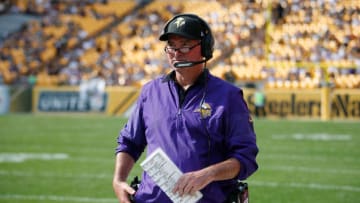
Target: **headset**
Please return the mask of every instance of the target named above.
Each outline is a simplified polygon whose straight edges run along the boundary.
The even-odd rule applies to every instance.
[[[202,27],[202,32],[203,30],[204,35],[201,39],[201,53],[203,57],[204,57],[206,61],[212,58],[213,57],[214,43],[214,39],[211,30],[209,26],[203,19],[198,16],[194,14],[180,14],[176,15],[166,23],[163,30],[161,35],[167,33],[169,24],[174,20],[179,17],[188,17],[194,19],[199,22]]]

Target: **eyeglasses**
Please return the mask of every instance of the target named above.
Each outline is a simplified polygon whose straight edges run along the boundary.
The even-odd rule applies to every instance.
[[[177,51],[179,51],[179,52],[184,54],[189,53],[192,49],[201,44],[201,42],[198,43],[192,46],[188,47],[183,47],[177,48],[166,46],[164,49],[165,52],[169,54],[173,54]]]

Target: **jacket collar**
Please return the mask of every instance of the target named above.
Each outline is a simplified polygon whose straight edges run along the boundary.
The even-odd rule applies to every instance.
[[[209,71],[206,67],[202,73],[201,73],[197,79],[194,84],[204,85],[206,80],[207,75],[209,74]],[[175,71],[172,71],[169,73],[164,77],[163,76],[162,82],[167,82],[172,81],[176,82],[175,77]]]

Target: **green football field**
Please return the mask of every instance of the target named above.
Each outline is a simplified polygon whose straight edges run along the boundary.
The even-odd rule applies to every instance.
[[[126,119],[118,117],[111,117],[91,115],[56,116],[52,115],[12,114],[0,116],[0,203],[43,203],[62,202],[75,203],[79,202],[108,203],[117,203],[112,190],[112,177],[114,161],[114,149],[116,145],[116,138]],[[353,203],[360,202],[360,121],[336,121],[324,122],[318,121],[254,120],[260,152],[258,158],[260,169],[248,179],[251,203]],[[138,166],[130,176],[140,175],[142,169]]]

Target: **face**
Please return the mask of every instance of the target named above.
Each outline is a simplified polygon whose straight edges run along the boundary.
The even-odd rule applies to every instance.
[[[170,35],[168,39],[168,43],[165,48],[167,55],[169,63],[172,65],[176,62],[191,61],[199,61],[203,59],[202,55],[201,54],[201,49],[200,40],[192,40],[176,35]]]

